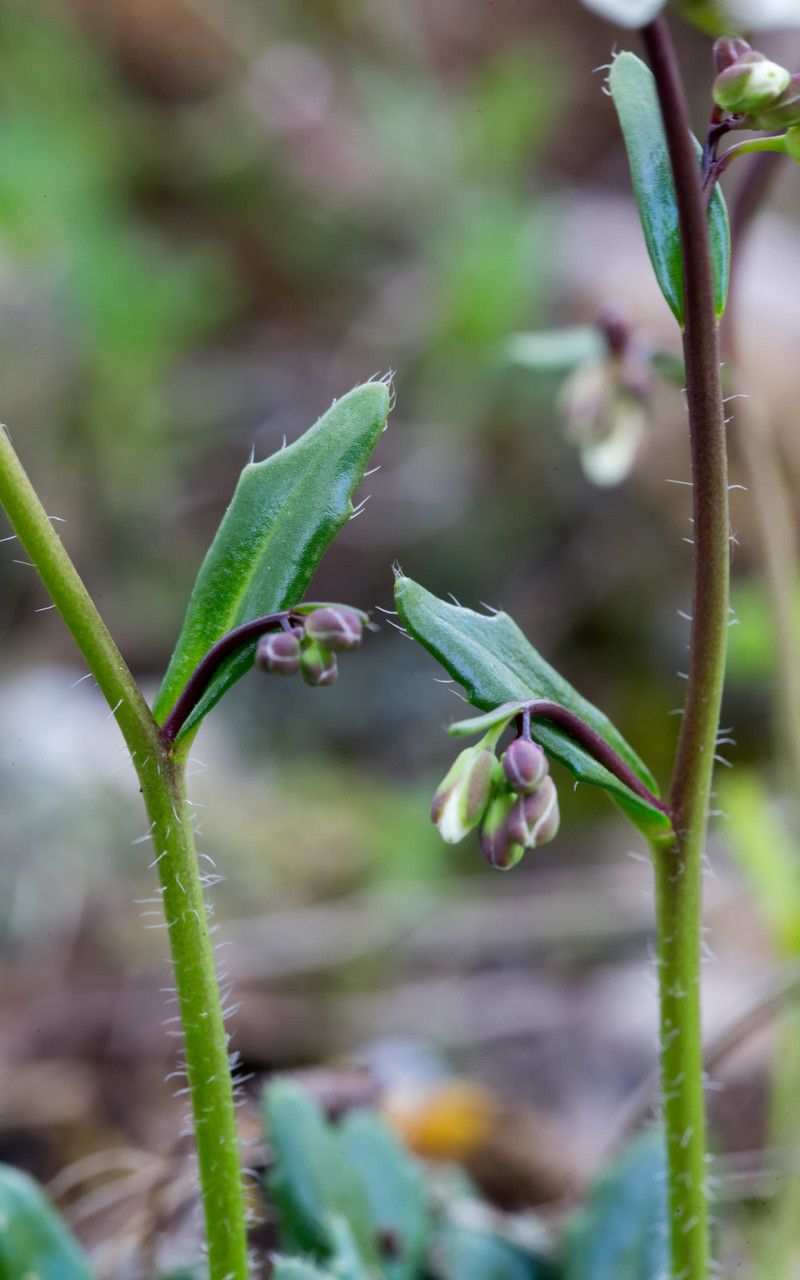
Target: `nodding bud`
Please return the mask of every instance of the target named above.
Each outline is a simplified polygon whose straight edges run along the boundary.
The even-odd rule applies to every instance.
[[[294,675],[300,670],[301,660],[300,642],[293,632],[281,631],[263,634],[258,641],[255,656],[255,663],[258,668],[267,673],[288,676]]]
[[[752,51],[752,47],[743,38],[726,36],[718,39],[713,46],[713,58],[715,70],[718,74],[724,71]]]
[[[508,747],[502,758],[502,765],[505,776],[514,791],[522,793],[530,793],[536,790],[549,771],[548,762],[542,747],[529,739],[517,738]]]
[[[332,652],[344,652],[352,650],[359,646],[363,637],[363,621],[357,610],[345,606],[335,605],[313,610],[308,616],[305,622],[306,635]]]
[[[767,130],[783,130],[800,124],[800,74],[795,74],[790,77],[789,84],[782,94],[768,107],[755,113],[753,123],[758,129]]]
[[[533,849],[548,842],[554,838],[559,828],[560,818],[556,788],[552,779],[548,775],[534,794],[520,796],[513,805],[507,820],[507,827],[511,840],[525,849]]]
[[[461,752],[435,793],[431,809],[431,818],[443,839],[449,843],[457,843],[473,829],[481,819],[489,802],[497,760],[493,753],[479,744]]]
[[[324,687],[332,684],[336,681],[338,674],[337,660],[334,654],[316,642],[312,642],[302,648],[300,660],[300,667],[303,680],[312,687]]]
[[[713,84],[713,97],[718,106],[727,111],[739,114],[750,114],[772,105],[788,87],[791,77],[790,72],[782,66],[767,59],[761,54],[751,51],[718,74]]]
[[[492,798],[485,815],[480,832],[480,845],[483,855],[489,864],[496,870],[507,870],[516,865],[524,854],[524,847],[512,838],[507,821],[514,804],[514,797],[507,793],[502,793]]]

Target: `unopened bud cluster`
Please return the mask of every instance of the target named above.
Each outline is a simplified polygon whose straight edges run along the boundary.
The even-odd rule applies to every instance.
[[[504,870],[514,866],[526,851],[551,841],[557,833],[560,821],[557,795],[544,750],[527,736],[516,737],[499,761],[494,751],[494,735],[490,732],[482,742],[461,752],[437,790],[433,800],[431,816],[441,835],[448,843],[456,843],[478,826],[481,850],[492,868]]]
[[[287,622],[284,629],[267,633],[260,637],[256,648],[255,661],[257,667],[267,673],[292,677],[299,672],[306,683],[315,687],[323,687],[335,683],[338,673],[337,654],[353,650],[361,644],[364,628],[364,616],[358,610],[342,605],[326,605],[315,609],[302,619],[297,614],[291,623]]]
[[[739,118],[741,126],[758,131],[779,131],[785,133],[787,153],[800,160],[800,73],[793,73],[754,49],[744,40],[732,37],[725,37],[715,42],[714,61],[717,73],[713,88],[713,94],[717,107]]]

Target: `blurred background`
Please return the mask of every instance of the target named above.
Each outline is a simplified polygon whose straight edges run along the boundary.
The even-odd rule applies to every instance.
[[[644,354],[679,355],[678,333],[652,278],[629,189],[626,160],[600,71],[620,33],[572,2],[349,0],[2,0],[0,21],[0,414],[134,673],[154,693],[177,634],[195,573],[251,448],[260,458],[302,433],[338,394],[393,369],[398,402],[361,495],[372,499],[330,550],[310,595],[391,609],[391,564],[469,606],[484,601],[510,612],[546,657],[609,715],[667,783],[686,653],[690,545],[686,421],[679,385],[648,376],[633,417],[604,423],[600,485],[573,375],[532,364],[513,335],[621,317]],[[425,1154],[461,1157],[493,1200],[560,1213],[647,1103],[656,1049],[651,884],[641,848],[604,797],[561,780],[562,834],[506,879],[483,867],[475,840],[445,847],[427,820],[431,794],[456,752],[443,729],[462,709],[426,654],[384,624],[329,691],[248,677],[202,727],[191,780],[206,853],[222,878],[210,895],[238,1005],[229,1022],[253,1086],[271,1070],[370,1064],[410,1141]],[[165,934],[146,903],[155,888],[136,785],[115,725],[17,544],[0,545],[0,1155],[45,1180],[107,1277],[190,1253],[195,1225],[189,1157],[174,1080]],[[800,936],[800,785],[786,745],[786,681],[763,575],[764,534],[742,431],[773,461],[762,511],[783,513],[784,570],[772,584],[783,613],[783,654],[795,652],[794,536],[800,460],[796,420],[800,182],[788,163],[778,174],[743,259],[738,295],[750,402],[731,402],[733,497],[735,591],[724,756],[708,865],[706,1003],[709,1038],[754,1008],[721,1061],[709,1096],[721,1200],[740,1207],[723,1239],[729,1258],[752,1258],[798,1188],[798,1146],[784,1122],[800,1069],[785,1033]],[[676,26],[698,132],[704,128],[711,69],[708,38]],[[800,66],[800,42],[775,34],[759,45]]]

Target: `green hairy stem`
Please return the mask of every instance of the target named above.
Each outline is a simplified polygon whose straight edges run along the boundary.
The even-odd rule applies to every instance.
[[[150,823],[150,834],[159,878],[175,976],[195,1130],[201,1188],[205,1217],[210,1280],[246,1280],[248,1274],[245,1217],[237,1130],[226,1033],[192,827],[186,801],[184,768],[162,737],[149,708],[52,525],[15,452],[6,431],[0,427],[0,500],[18,537],[77,644],[120,727],[137,774]]]
[[[657,916],[657,957],[660,992],[662,1094],[667,1145],[672,1280],[706,1280],[709,1264],[708,1209],[700,996],[702,866],[726,659],[729,579],[729,535],[727,453],[711,258],[704,201],[682,84],[665,20],[657,18],[643,33],[659,96],[677,196],[685,291],[684,351],[693,484],[693,601],[687,689],[670,795],[676,837],[654,851]]]

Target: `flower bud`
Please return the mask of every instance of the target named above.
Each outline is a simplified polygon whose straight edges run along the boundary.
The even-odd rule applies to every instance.
[[[301,672],[304,682],[313,687],[322,687],[330,685],[336,681],[338,673],[337,659],[334,654],[315,641],[302,648],[300,663]]]
[[[750,114],[769,106],[787,89],[791,78],[789,71],[755,52],[750,52],[718,74],[713,85],[714,101],[725,110],[739,114]]]
[[[542,747],[529,739],[518,738],[509,745],[502,758],[502,765],[505,776],[514,791],[524,793],[534,792],[550,770],[548,762]]]
[[[784,130],[800,123],[800,74],[793,74],[790,79],[789,84],[782,94],[768,107],[755,113],[753,123],[755,127],[761,130]]]
[[[738,37],[725,36],[718,39],[713,46],[713,58],[715,70],[719,74],[737,62],[744,56],[752,52],[752,48],[747,41]]]
[[[431,809],[431,818],[443,839],[449,843],[459,843],[480,821],[489,802],[496,762],[493,752],[478,744],[461,752],[435,793]]]
[[[306,635],[332,652],[343,652],[352,650],[359,646],[363,637],[363,622],[357,610],[345,606],[335,605],[313,610],[308,616],[305,622]]]
[[[534,794],[520,796],[513,805],[507,820],[507,827],[510,839],[526,849],[533,849],[552,840],[558,831],[560,818],[556,788],[552,778],[547,776]]]
[[[524,847],[513,840],[509,831],[507,820],[515,799],[508,793],[500,793],[491,800],[482,823],[480,834],[480,844],[481,850],[488,863],[496,870],[507,870],[518,863],[524,852]]]
[[[282,631],[263,634],[258,641],[255,656],[255,663],[258,668],[267,673],[289,676],[294,675],[300,670],[301,657],[299,639],[291,632]]]

